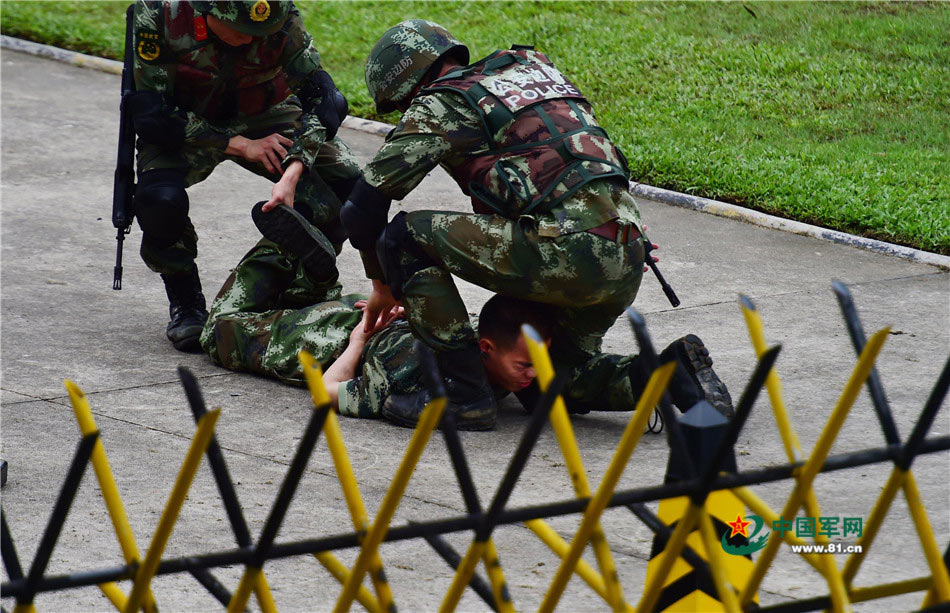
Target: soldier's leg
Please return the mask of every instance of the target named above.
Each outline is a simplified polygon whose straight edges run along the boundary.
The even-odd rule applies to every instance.
[[[594,234],[580,233],[553,238],[538,237],[533,227],[494,216],[446,213],[418,212],[404,217],[414,239],[402,252],[402,273],[411,275],[403,287],[407,312],[414,331],[432,347],[447,349],[472,342],[474,335],[467,323],[467,312],[452,282],[451,273],[495,292],[559,306],[562,316],[552,353],[557,369],[571,372],[568,389],[576,388],[576,411],[584,412],[587,399],[604,400],[603,390],[608,388],[612,407],[631,406],[624,401],[630,396],[631,385],[627,373],[628,358],[600,355],[601,337],[636,296],[642,274],[643,251],[641,243],[617,244]],[[525,407],[535,404],[527,399]]]
[[[207,317],[206,306],[194,260],[197,254],[197,235],[188,216],[189,201],[185,191],[184,174],[176,169],[155,169],[140,174],[135,196],[136,216],[143,234],[140,254],[149,268],[161,274],[169,302],[169,322],[166,329],[166,335],[176,348],[183,351],[198,351],[198,336]]]
[[[161,274],[169,301],[170,320],[166,329],[166,335],[176,348],[183,351],[200,351],[199,336],[207,316],[206,305],[196,264],[198,237],[189,217],[189,201],[185,188],[205,178],[223,158],[223,154],[210,154],[186,148],[176,152],[168,152],[155,145],[140,142],[137,161],[138,175],[135,198],[136,216],[143,235],[140,253],[147,266],[152,270]]]
[[[552,359],[556,369],[568,372],[569,380],[563,397],[571,413],[586,413],[590,411],[628,411],[634,408],[653,372],[639,355],[615,355],[601,352],[600,341],[604,333],[599,322],[615,320],[625,305],[619,304],[577,309],[563,309],[551,348]],[[675,361],[677,366],[668,388],[671,402],[681,411],[686,411],[701,400],[705,400],[726,417],[731,418],[734,413],[731,397],[725,385],[712,368],[712,360],[702,341],[696,335],[687,335],[669,344],[659,355],[659,364]],[[528,411],[534,406],[538,392],[536,388],[517,394]]]
[[[319,286],[310,281],[294,258],[288,256],[274,243],[263,239],[241,261],[226,281],[212,305],[210,316],[201,336],[201,345],[215,362],[229,369],[272,376],[287,382],[303,383],[303,376],[296,355],[305,348],[325,367],[345,348],[350,331],[360,321],[361,313],[352,306],[361,296],[341,296],[339,284]]]

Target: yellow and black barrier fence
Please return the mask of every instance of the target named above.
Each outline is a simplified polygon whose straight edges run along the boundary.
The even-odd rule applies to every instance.
[[[921,608],[950,605],[950,546],[942,556],[910,467],[918,455],[950,450],[950,436],[926,437],[950,386],[950,359],[945,366],[908,439],[901,441],[874,364],[888,333],[886,328],[866,339],[848,290],[837,281],[834,286],[858,360],[812,452],[806,457],[786,411],[775,363],[780,347],[767,348],[760,315],[746,296],[739,299],[758,362],[737,404],[735,417],[728,422],[703,401],[678,418],[665,393],[675,365],[659,363],[642,318],[633,309],[628,312],[641,353],[654,370],[598,486],[592,491],[563,399],[564,378],[556,376],[544,343],[529,327],[524,332],[543,392],[487,510],[479,500],[432,355],[422,348],[425,381],[434,399],[426,407],[374,518],[369,518],[318,366],[306,352],[300,358],[315,407],[257,540],[253,540],[213,430],[220,411],[207,411],[195,378],[185,368],[179,371],[197,428],[144,558],[140,555],[86,397],[71,381],[66,384],[82,437],[29,569],[21,566],[5,513],[2,517],[2,557],[8,578],[0,587],[3,598],[14,598],[16,612],[33,611],[36,594],[97,585],[118,611],[157,611],[158,596],[150,588],[155,576],[188,572],[229,611],[244,611],[253,593],[262,612],[277,610],[263,566],[270,560],[311,554],[341,585],[333,610],[348,611],[356,600],[368,611],[395,612],[396,604],[386,577],[380,548],[383,543],[422,537],[455,571],[439,610],[453,611],[468,586],[494,611],[516,610],[492,535],[496,527],[521,522],[561,559],[539,610],[553,611],[575,573],[613,611],[693,610],[848,611],[852,603],[921,591]],[[840,568],[831,555],[799,553],[827,584],[828,594],[759,608],[756,595],[782,544],[828,546],[827,534],[817,530],[810,541],[791,531],[790,522],[802,508],[812,519],[821,515],[812,485],[817,474],[885,462],[893,463],[891,475],[859,531],[856,551]],[[48,576],[46,569],[87,464],[92,463],[125,563],[119,566]],[[321,432],[325,437],[355,532],[284,543],[274,541]],[[206,455],[238,546],[234,549],[176,558],[161,558],[202,457]],[[422,453],[436,428],[442,432],[466,509],[463,515],[390,526]],[[856,586],[853,582],[898,492],[903,493],[927,563],[927,574],[882,585]],[[546,423],[551,423],[576,497],[570,500],[509,509],[507,503]],[[655,534],[650,563],[636,599],[625,596],[600,518],[608,508],[626,508]],[[738,472],[733,448],[763,386],[767,392],[789,463]],[[617,491],[616,486],[656,408],[665,423],[670,452],[666,481],[662,485]],[[867,385],[886,446],[831,456],[829,452],[860,390]],[[795,488],[778,514],[748,486],[792,478]],[[580,513],[582,522],[568,543],[544,519]],[[212,574],[212,569],[241,564],[245,572],[232,593]],[[464,555],[454,550],[442,535],[468,531],[473,537]],[[350,569],[332,553],[346,547],[360,550]],[[597,567],[580,558],[589,545]],[[116,582],[133,582],[127,595]],[[645,506],[659,500],[657,514]],[[752,540],[767,525],[773,529]],[[482,563],[487,581],[476,570]]]

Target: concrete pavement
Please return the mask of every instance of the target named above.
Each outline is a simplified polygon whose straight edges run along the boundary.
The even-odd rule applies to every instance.
[[[0,272],[2,399],[0,455],[11,464],[2,504],[23,565],[29,566],[79,436],[62,382],[70,378],[87,392],[141,551],[147,547],[194,428],[174,367],[184,364],[199,377],[208,406],[223,408],[217,431],[255,539],[259,533],[311,409],[306,391],[217,368],[204,356],[177,353],[164,338],[167,304],[160,280],[137,258],[138,228],[126,243],[123,291],[110,289],[115,244],[110,212],[117,126],[119,77],[7,51],[2,51],[2,198]],[[688,332],[698,333],[710,348],[718,371],[738,399],[755,362],[737,301],[738,292],[752,297],[762,314],[769,342],[784,345],[778,364],[789,413],[808,454],[856,362],[829,283],[839,278],[850,286],[867,331],[893,327],[877,364],[902,437],[907,437],[947,357],[950,335],[950,274],[937,268],[642,200],[642,210],[653,240],[661,245],[661,268],[684,303],[673,310],[651,276],[646,276],[635,305],[646,317],[654,342],[661,346]],[[190,190],[192,217],[200,235],[198,262],[208,298],[258,236],[248,214],[252,204],[269,196],[269,182],[225,164],[206,181]],[[47,572],[59,573],[120,565],[122,560],[92,473],[88,470]],[[278,538],[280,542],[347,532],[350,524],[326,447],[320,442]],[[376,511],[411,432],[380,422],[349,419],[341,426],[369,511]],[[406,611],[435,609],[452,577],[448,567],[422,542],[401,542],[381,549],[397,602]],[[202,466],[166,552],[167,557],[229,549],[235,546],[209,470]],[[464,508],[441,438],[432,438],[393,523],[460,515]],[[537,608],[558,561],[522,526],[499,528],[496,538],[515,604],[524,609]],[[861,586],[928,574],[905,505],[898,500],[856,581]],[[516,403],[507,403],[494,432],[462,435],[482,501],[490,499],[527,419]],[[297,558],[266,565],[280,610],[327,610],[339,589],[313,559]],[[815,488],[824,515],[866,517],[891,469],[885,464],[820,475]],[[650,551],[651,533],[623,510],[611,510],[603,521],[628,598],[638,599]],[[567,499],[572,492],[552,432],[545,431],[512,498],[511,507]],[[592,483],[599,482],[629,414],[597,413],[572,420]],[[950,541],[948,453],[920,457],[913,467],[941,549]],[[763,604],[827,594],[818,576],[784,546],[760,593]],[[740,469],[785,462],[781,442],[763,394],[737,445]],[[884,442],[867,394],[862,392],[831,453],[881,446]],[[648,434],[640,444],[619,488],[661,484],[667,459],[665,438]],[[192,578],[158,577],[152,587],[165,610],[208,610],[216,603]],[[402,204],[408,209],[468,210],[453,182],[439,169]],[[95,587],[37,596],[39,610],[106,610],[111,606]],[[561,610],[603,610],[603,604],[576,578],[562,600]],[[340,259],[347,291],[368,291],[356,253],[347,246]],[[620,320],[605,339],[605,350],[621,353],[638,351],[628,326]],[[344,129],[343,137],[365,161],[382,142],[378,136]],[[903,610],[919,606],[922,596],[915,594],[856,607],[860,610]],[[790,481],[754,488],[778,511],[792,490]],[[475,313],[488,293],[460,282],[466,302]],[[572,537],[580,518],[571,515],[550,522],[566,539]],[[950,412],[943,406],[931,433],[950,433]],[[216,573],[231,590],[236,586],[240,568]],[[461,610],[485,610],[482,602],[467,592]],[[463,550],[469,535],[457,534],[448,539]],[[351,564],[356,553],[344,550],[339,557]]]

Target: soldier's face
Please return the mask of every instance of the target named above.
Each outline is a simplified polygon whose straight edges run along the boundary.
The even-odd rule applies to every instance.
[[[509,392],[518,392],[530,385],[537,375],[532,363],[525,340],[520,334],[513,346],[507,349],[503,349],[487,338],[480,339],[479,346],[483,356],[483,364],[488,378],[491,383],[504,389]]]
[[[238,31],[231,27],[226,23],[217,18],[212,15],[206,15],[206,21],[208,26],[219,39],[230,46],[239,46],[250,43],[253,39],[253,37]]]

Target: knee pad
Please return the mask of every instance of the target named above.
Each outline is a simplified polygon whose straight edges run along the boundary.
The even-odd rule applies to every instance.
[[[361,176],[358,174],[350,178],[327,181],[327,184],[337,197],[340,203],[345,203],[349,198],[350,194],[353,190]]]
[[[147,172],[143,174],[136,189],[135,198],[136,215],[145,240],[157,247],[166,247],[172,245],[181,238],[188,220],[189,200],[185,190],[183,173],[175,169],[160,169]]]
[[[382,267],[385,280],[395,298],[400,301],[403,296],[403,288],[406,282],[417,272],[429,267],[439,265],[421,247],[415,240],[410,233],[406,219],[407,212],[403,211],[396,215],[389,224],[385,227],[376,244],[377,254]]]

